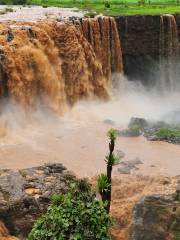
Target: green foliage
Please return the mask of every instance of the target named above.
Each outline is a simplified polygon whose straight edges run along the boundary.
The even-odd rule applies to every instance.
[[[105,157],[105,161],[107,165],[107,170],[106,174],[101,174],[98,178],[98,189],[103,201],[106,204],[105,207],[108,214],[110,210],[111,198],[111,194],[112,188],[111,184],[112,180],[112,167],[115,165],[119,164],[119,159],[114,153],[115,141],[117,137],[118,132],[116,129],[112,128],[107,132],[107,135],[110,141],[109,144],[109,154]]]
[[[109,131],[107,133],[108,138],[111,140],[115,141],[117,137],[118,133],[118,131],[116,129],[113,128],[109,129]]]
[[[111,224],[111,220],[105,210],[105,204],[101,201],[96,200],[95,195],[90,191],[90,187],[86,180],[84,180],[72,185],[71,190],[67,194],[61,195],[54,195],[50,206],[47,211],[47,213],[40,218],[35,224],[32,230],[27,239],[28,240],[91,240],[109,240],[108,229]]]
[[[105,162],[110,164],[112,166],[118,165],[120,162],[120,160],[118,156],[116,156],[113,152],[111,155],[107,155],[105,158]]]
[[[107,175],[105,174],[100,174],[102,175],[98,176],[98,189],[99,193],[101,193],[109,191],[110,187],[110,185],[108,181]]]
[[[110,8],[110,2],[106,0],[104,3],[105,8]]]
[[[180,11],[180,5],[179,0],[150,0],[146,1],[142,0],[143,1],[137,0],[108,0],[110,7],[105,7],[105,1],[107,0],[30,0],[32,5],[33,4],[38,5],[66,7],[77,7],[77,8],[86,10],[89,12],[95,12],[98,14],[103,13],[101,14],[112,16],[118,15],[122,15],[147,14],[145,15],[154,14],[152,15],[161,14],[168,14],[179,13]],[[5,3],[9,0],[0,0],[0,1],[4,1]]]
[[[159,139],[166,140],[176,139],[180,138],[180,128],[161,128],[161,130],[160,128],[156,134]]]
[[[27,0],[0,0],[0,4],[8,4],[6,5],[11,4],[18,5],[22,5],[27,3]]]

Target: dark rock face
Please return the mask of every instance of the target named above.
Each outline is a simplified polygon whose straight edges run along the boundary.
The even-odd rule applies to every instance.
[[[116,20],[121,40],[122,51],[124,67],[124,72],[129,80],[140,80],[144,85],[153,86],[159,80],[159,76],[156,74],[159,72],[160,64],[160,55],[162,54],[161,43],[161,16],[157,16],[147,15],[146,16],[140,15],[136,15],[134,16],[122,16],[116,17]],[[168,16],[163,18],[164,26],[164,36],[165,50],[164,57],[168,59],[168,45],[169,31]],[[178,35],[180,40],[180,15],[174,15],[177,28]]]
[[[27,235],[31,229],[34,222],[40,215],[46,211],[50,201],[51,196],[56,193],[63,193],[67,191],[71,182],[75,181],[75,176],[67,171],[65,167],[60,164],[52,164],[39,167],[36,167],[29,169],[20,170],[16,172],[9,170],[0,170],[0,219],[6,226],[11,234],[19,237],[20,239],[24,239]]]
[[[117,17],[116,20],[118,27],[121,40],[122,51],[123,57],[124,67],[124,71],[129,80],[138,80],[142,81],[146,85],[153,85],[153,81],[155,80],[158,69],[159,55],[159,47],[160,25],[160,16],[143,16],[137,15],[135,16],[125,16]]]
[[[174,195],[164,196],[166,195],[153,195],[151,196],[146,196],[140,199],[140,200],[135,206],[133,212],[133,221],[131,227],[130,226],[129,240],[159,240],[174,239],[177,233],[180,228],[180,201],[177,200]]]

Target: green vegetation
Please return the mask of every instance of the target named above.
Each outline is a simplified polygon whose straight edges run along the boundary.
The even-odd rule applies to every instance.
[[[100,14],[101,13],[105,15],[109,15],[113,16],[118,15],[122,15],[145,14],[153,14],[180,13],[180,0],[29,0],[27,1],[31,4],[46,6],[72,7],[78,7],[76,8],[87,10],[91,16],[91,12],[96,12],[96,14]],[[13,1],[17,1],[19,0],[15,0]],[[2,0],[5,1],[7,0]]]
[[[91,190],[90,186],[86,180],[81,180],[77,183],[72,185],[71,190],[67,194],[61,195],[54,195],[50,206],[46,214],[41,217],[35,224],[32,230],[27,239],[28,240],[61,240],[65,239],[70,240],[86,240],[90,239],[99,240],[111,240],[108,234],[108,230],[111,224],[111,220],[109,216],[105,210],[105,205],[102,201],[98,201],[95,197],[95,195]]]
[[[22,5],[28,3],[28,0],[0,0],[0,4],[4,4],[8,5],[11,4],[18,5]]]
[[[115,143],[117,136],[117,130],[112,128],[108,131],[107,135],[110,141],[109,144],[109,154],[105,157],[105,161],[107,165],[107,173],[105,174],[101,174],[98,178],[98,189],[103,201],[103,202],[107,203],[106,208],[107,213],[109,213],[110,209],[111,199],[111,194],[112,188],[111,184],[112,180],[112,170],[113,166],[119,164],[119,159],[114,153]]]
[[[180,240],[180,232],[176,232],[178,233],[175,233],[175,239],[173,240]]]
[[[171,14],[180,13],[180,0],[0,0],[0,4],[24,4],[41,5],[44,7],[52,6],[63,7],[77,7],[78,9],[82,9],[88,11],[87,16],[94,16],[94,14],[99,14],[101,13],[105,15],[111,16],[120,15],[149,14],[154,14],[152,15],[161,14]]]
[[[166,141],[172,140],[176,140],[180,139],[180,128],[160,128],[156,134],[159,139],[162,140],[168,140]]]

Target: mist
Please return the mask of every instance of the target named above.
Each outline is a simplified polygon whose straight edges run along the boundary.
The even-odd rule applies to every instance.
[[[1,138],[7,135],[16,136],[26,133],[33,135],[33,127],[35,128],[34,135],[38,134],[38,131],[45,131],[49,129],[56,131],[63,126],[66,125],[70,128],[79,127],[96,123],[104,122],[106,119],[111,120],[120,127],[123,127],[127,125],[131,117],[137,117],[144,118],[151,121],[165,121],[171,123],[178,123],[180,116],[180,103],[179,92],[173,91],[173,92],[166,89],[162,91],[157,86],[151,87],[144,86],[140,81],[130,81],[125,77],[121,75],[116,75],[109,90],[110,94],[110,101],[90,100],[80,101],[73,106],[66,109],[66,112],[62,113],[56,112],[51,109],[47,106],[37,101],[36,107],[27,109],[20,105],[12,101],[8,100],[1,103],[1,108],[0,123],[1,129],[0,134]],[[28,129],[32,129],[29,132]]]

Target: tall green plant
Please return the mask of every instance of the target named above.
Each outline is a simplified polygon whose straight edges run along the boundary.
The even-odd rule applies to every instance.
[[[105,157],[105,161],[107,165],[107,173],[105,174],[101,174],[98,178],[98,189],[103,201],[106,202],[106,210],[108,214],[110,210],[111,199],[112,185],[111,186],[112,180],[112,170],[113,166],[119,164],[120,159],[119,158],[119,157],[114,154],[115,142],[117,138],[117,130],[112,128],[112,129],[109,130],[107,134],[109,141],[109,154]]]

